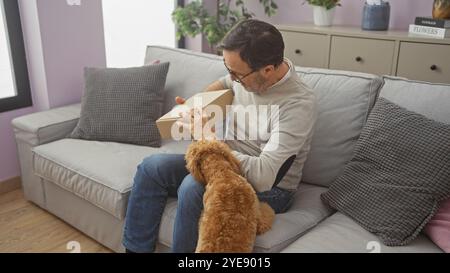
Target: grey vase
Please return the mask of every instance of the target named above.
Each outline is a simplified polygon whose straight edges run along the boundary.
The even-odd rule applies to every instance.
[[[363,8],[362,27],[363,30],[386,30],[389,28],[390,14],[390,6],[388,2],[382,2],[382,5],[369,5],[366,3]]]

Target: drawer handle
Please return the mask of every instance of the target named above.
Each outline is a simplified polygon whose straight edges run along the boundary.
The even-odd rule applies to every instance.
[[[363,59],[359,56],[358,55],[355,59],[356,62],[361,62]]]
[[[301,54],[302,53],[300,49],[296,49],[295,52],[297,54]]]
[[[434,71],[437,70],[438,67],[437,66],[433,64],[432,66],[431,64],[430,70]]]

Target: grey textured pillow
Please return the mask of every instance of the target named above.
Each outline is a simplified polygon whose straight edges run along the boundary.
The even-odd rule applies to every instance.
[[[431,120],[419,114],[407,110],[383,98],[379,98],[372,111],[356,145],[353,158],[346,166],[342,174],[333,182],[328,191],[321,196],[323,201],[358,222],[362,227],[378,236],[385,245],[392,246],[405,245],[412,241],[436,212],[439,207],[439,203],[450,196],[450,125]]]
[[[160,147],[161,143],[160,135],[155,122],[162,114],[164,97],[163,92],[169,66],[169,62],[141,67],[123,68],[85,68],[85,91],[82,98],[81,113],[78,124],[69,137],[90,140],[119,142],[156,147]]]

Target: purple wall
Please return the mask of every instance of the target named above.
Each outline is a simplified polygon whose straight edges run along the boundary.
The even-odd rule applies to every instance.
[[[261,5],[258,0],[246,0],[247,6],[249,10],[255,13],[257,19],[263,20],[275,24],[283,24],[292,25],[313,22],[312,9],[308,4],[302,5],[303,0],[275,0],[279,7],[277,14],[272,17],[267,17],[264,13]],[[390,25],[390,30],[407,30],[409,24],[413,23],[415,16],[431,16],[431,13],[433,0],[389,0],[391,6]],[[336,9],[334,24],[339,25],[345,25],[358,27],[361,25],[363,5],[365,1],[361,0],[341,0],[342,6]],[[200,51],[201,49],[198,43],[187,44],[189,49]],[[203,0],[206,1],[215,1],[213,0]]]
[[[68,6],[65,0],[46,0],[28,1],[20,0],[20,9],[31,85],[33,97],[33,106],[36,111],[48,109],[80,101],[83,88],[83,67],[88,66],[105,66],[106,62],[104,43],[102,11],[101,0],[83,1],[81,6]]]
[[[279,6],[277,15],[270,18],[265,16],[258,0],[247,0],[249,8],[256,14],[258,18],[263,19],[275,24],[298,24],[312,22],[312,10],[310,6],[306,4],[302,6],[303,0],[280,0],[276,1]],[[391,12],[390,29],[394,30],[406,30],[409,24],[413,23],[416,16],[431,16],[431,13],[433,0],[390,0]],[[362,11],[365,0],[341,0],[342,6],[336,9],[334,24],[341,25],[360,26],[362,18]]]
[[[41,32],[43,53],[45,62],[45,69],[47,76],[47,84],[49,103],[50,108],[79,102],[83,91],[83,68],[86,66],[106,66],[105,47],[103,28],[103,22],[101,0],[97,0],[81,1],[82,6],[68,6],[65,0],[38,0],[38,4],[39,20]]]
[[[21,16],[33,102],[33,107],[0,113],[0,182],[13,177],[20,175],[19,167],[11,120],[19,116],[68,104],[79,102],[83,91],[83,66],[106,66],[101,0],[82,1],[82,6],[68,6],[65,0],[39,0],[35,1],[19,0]]]

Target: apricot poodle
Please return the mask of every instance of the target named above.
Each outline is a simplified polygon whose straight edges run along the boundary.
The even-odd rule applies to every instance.
[[[270,229],[274,219],[275,214],[272,208],[266,203],[260,203],[254,190],[248,181],[240,175],[239,161],[233,156],[229,147],[224,143],[217,141],[207,141],[206,140],[191,143],[185,156],[187,168],[196,180],[205,185],[205,191],[203,199],[204,209],[199,224],[199,235],[196,252],[252,252],[256,235],[264,233]]]

